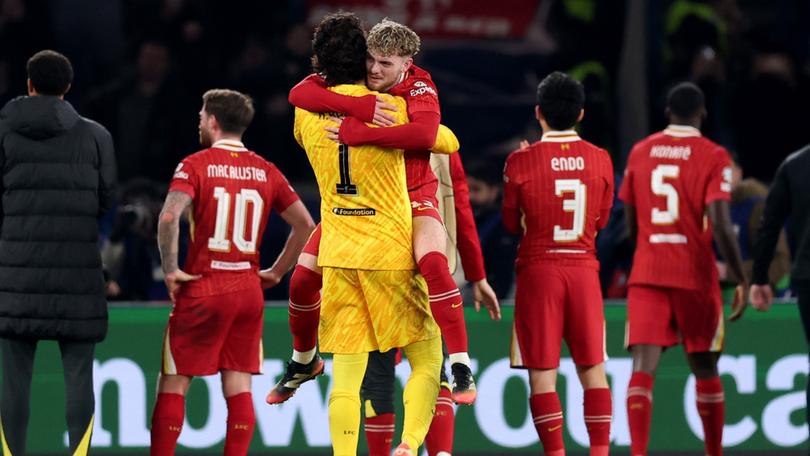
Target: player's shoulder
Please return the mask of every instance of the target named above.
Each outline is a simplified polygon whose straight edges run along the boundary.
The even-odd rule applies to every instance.
[[[810,162],[810,144],[801,149],[788,155],[784,161],[784,166],[797,166],[799,163],[804,164]]]
[[[402,82],[402,87],[410,96],[429,95],[437,96],[437,88],[430,74],[425,70],[414,65],[408,70],[408,75]]]
[[[525,163],[529,160],[530,156],[543,152],[540,141],[533,143],[526,147],[519,148],[509,153],[506,159],[506,169],[508,169],[512,172],[516,172],[522,170],[526,167]]]
[[[214,157],[214,148],[205,148],[187,155],[181,162],[191,165],[195,165],[203,163],[207,163],[211,161]]]

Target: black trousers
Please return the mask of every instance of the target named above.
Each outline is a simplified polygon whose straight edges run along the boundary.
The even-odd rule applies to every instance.
[[[797,294],[798,307],[804,332],[805,337],[808,344],[808,349],[810,352],[810,281],[794,281],[793,287]],[[807,382],[806,389],[806,396],[807,404],[810,404],[810,381]],[[806,421],[810,427],[810,405],[806,409]]]
[[[375,351],[369,353],[367,368],[361,389],[361,399],[364,404],[363,408],[366,412],[370,405],[375,415],[380,415],[394,412],[394,386],[397,348],[384,352]],[[445,362],[443,357],[440,374],[440,380],[443,384],[448,381],[445,371]],[[446,349],[443,345],[443,351],[446,358]]]
[[[26,454],[26,437],[30,411],[30,393],[37,340],[30,340],[2,338],[1,342],[3,382],[0,398],[0,417],[2,421],[3,433],[12,456],[21,456]],[[93,363],[94,343],[59,341],[62,358],[66,391],[66,419],[69,436],[70,454],[82,456],[87,454],[92,428],[91,424],[94,412]]]

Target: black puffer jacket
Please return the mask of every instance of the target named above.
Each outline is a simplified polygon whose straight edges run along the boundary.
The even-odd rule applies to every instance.
[[[0,167],[2,171],[2,216],[0,228],[0,337],[10,337],[98,342],[104,339],[107,329],[107,310],[98,241],[98,218],[112,206],[112,186],[115,182],[115,160],[111,136],[104,127],[80,116],[69,103],[49,95],[13,99],[0,112]]]

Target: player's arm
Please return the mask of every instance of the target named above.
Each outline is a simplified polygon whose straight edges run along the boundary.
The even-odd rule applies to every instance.
[[[487,309],[492,320],[500,320],[501,315],[498,301],[494,291],[486,279],[483,256],[469,198],[469,190],[464,169],[459,154],[450,155],[450,173],[453,185],[457,236],[457,244],[466,280],[472,283],[473,288],[475,309],[479,312],[482,302]]]
[[[721,254],[726,260],[727,266],[735,277],[741,278],[737,295],[732,306],[733,311],[729,318],[733,321],[741,317],[745,310],[748,284],[736,235],[734,231],[729,202],[725,200],[715,200],[708,204],[708,214],[712,225],[714,238]]]
[[[350,146],[369,145],[375,145],[379,147],[412,150],[429,150],[435,144],[440,122],[440,113],[426,110],[410,113],[410,122],[406,124],[382,128],[372,128],[357,118],[351,117],[344,118],[339,130],[339,141]]]
[[[791,201],[787,171],[787,163],[783,162],[777,171],[775,178],[767,197],[759,231],[753,249],[753,285],[751,291],[751,303],[757,310],[767,310],[772,302],[773,294],[768,278],[768,271],[780,233],[791,210]]]
[[[383,98],[372,94],[357,97],[335,93],[327,89],[325,80],[319,74],[311,74],[304,79],[291,89],[288,98],[289,103],[299,108],[312,112],[337,112],[359,119],[364,122],[374,123],[380,125],[391,125],[394,121],[393,117],[385,111],[396,111],[396,107],[385,102]]]
[[[451,129],[445,126],[440,124],[435,140],[434,144],[430,149],[431,152],[439,154],[455,154],[460,148],[460,143],[457,137]],[[464,181],[466,186],[466,176]],[[453,163],[452,158],[450,163]],[[463,167],[461,169],[463,173]],[[451,175],[452,173],[452,167],[451,169]]]
[[[625,222],[629,238],[632,243],[635,243],[638,232],[637,218],[636,214],[637,212],[635,206],[625,202],[624,209]]]
[[[601,203],[601,206],[597,223],[597,229],[600,230],[607,226],[612,208],[613,204],[614,188],[614,179],[612,162],[609,157],[609,156],[606,150],[604,153],[606,164],[604,173],[602,177],[605,181],[605,187]]]
[[[509,163],[514,161],[514,152],[507,160],[504,172],[504,193],[502,205],[502,221],[505,227],[510,233],[515,234],[521,233],[521,213],[519,204],[520,188],[514,163]]]
[[[201,276],[193,276],[182,271],[178,265],[179,239],[179,230],[180,218],[185,210],[190,207],[192,200],[191,196],[185,192],[175,191],[169,191],[160,214],[158,224],[158,243],[161,259],[161,264],[170,298],[174,301],[175,295],[182,283],[198,279]]]
[[[113,141],[109,132],[101,126],[95,134],[98,149],[99,189],[99,217],[111,210],[115,202],[114,189],[117,180],[116,163]]]
[[[773,259],[768,270],[769,283],[775,284],[781,280],[790,271],[790,253],[784,229],[781,228],[775,248]],[[749,239],[749,251],[753,251],[754,246],[754,242],[757,238],[759,227],[764,213],[765,201],[763,200],[755,204],[752,210],[748,225]],[[754,267],[752,259],[750,267]],[[750,266],[746,262],[746,267]]]
[[[292,228],[282,250],[271,267],[259,273],[262,281],[262,286],[266,288],[273,286],[278,283],[281,279],[295,264],[297,259],[314,228],[315,224],[309,212],[301,201],[299,200],[292,203],[280,214],[282,219]]]

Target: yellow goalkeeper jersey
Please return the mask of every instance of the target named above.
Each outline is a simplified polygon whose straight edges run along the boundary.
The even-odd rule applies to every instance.
[[[324,128],[333,124],[328,118],[335,113],[313,113],[296,108],[295,113],[294,133],[296,140],[305,149],[317,180],[321,198],[321,215],[322,233],[318,264],[323,267],[377,270],[405,270],[416,269],[412,252],[412,229],[411,210],[407,189],[403,149],[386,149],[375,146],[348,147],[328,139]],[[340,85],[329,88],[338,93],[354,96],[362,96],[373,92],[361,85]],[[387,102],[397,106],[398,111],[393,113],[399,124],[407,122],[407,108],[403,98],[387,95]]]

